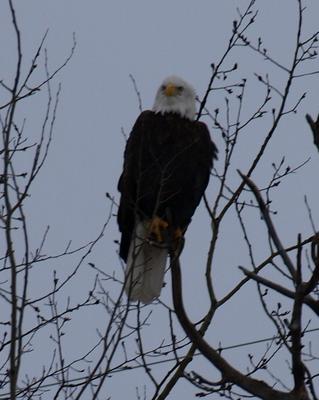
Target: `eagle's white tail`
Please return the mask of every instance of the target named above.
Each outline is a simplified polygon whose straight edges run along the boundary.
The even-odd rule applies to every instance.
[[[166,248],[151,244],[146,240],[149,233],[149,231],[143,222],[138,222],[131,242],[127,261],[125,291],[131,301],[140,301],[146,304],[159,297],[163,284],[166,262],[168,255],[168,249]]]

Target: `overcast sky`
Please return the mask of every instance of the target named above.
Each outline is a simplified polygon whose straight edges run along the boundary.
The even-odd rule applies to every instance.
[[[199,99],[203,96],[211,73],[210,64],[218,61],[227,46],[237,6],[244,8],[249,1],[221,0],[133,1],[30,0],[14,2],[21,32],[24,64],[28,66],[45,32],[49,29],[46,44],[51,72],[61,64],[71,51],[74,32],[77,44],[73,58],[55,79],[63,84],[50,154],[39,178],[33,187],[33,194],[28,203],[32,246],[38,246],[46,226],[51,225],[47,248],[48,254],[60,251],[70,239],[76,247],[94,238],[100,230],[109,212],[110,205],[105,196],[107,191],[118,201],[116,186],[122,167],[125,139],[139,113],[137,97],[129,76],[133,74],[141,94],[143,109],[151,108],[157,88],[166,75],[177,74],[195,86]],[[295,99],[305,91],[309,92],[296,115],[292,115],[282,123],[254,177],[261,188],[270,176],[272,162],[278,162],[285,154],[287,165],[296,166],[311,158],[307,165],[296,174],[289,177],[274,196],[273,209],[280,211],[275,219],[286,245],[295,242],[298,231],[307,236],[312,233],[303,198],[307,194],[316,221],[319,217],[319,196],[318,179],[319,157],[312,143],[311,134],[303,118],[306,113],[316,115],[319,111],[319,78],[311,77],[298,82],[294,91]],[[252,37],[262,36],[266,47],[276,59],[289,67],[296,35],[297,0],[262,0],[255,2],[259,12],[256,24],[251,31]],[[200,318],[206,303],[207,297],[199,294],[203,286],[203,267],[209,242],[209,222],[202,204],[189,231],[182,260],[185,292],[193,294],[185,298],[192,318]],[[257,295],[253,290],[230,305],[223,315],[216,315],[216,326],[221,323],[218,333],[212,332],[210,338],[215,345],[221,340],[228,345],[273,334],[272,327],[259,318],[260,307],[251,308],[250,295],[257,304]],[[248,262],[247,250],[236,245],[239,228],[234,226],[230,217],[229,223],[222,232],[224,244],[219,246],[216,276],[216,295],[224,294],[241,275],[237,267]],[[228,64],[239,63],[238,77],[250,79],[244,111],[246,115],[261,98],[261,91],[253,72],[269,72],[273,80],[282,87],[284,83],[282,72],[248,51],[238,47]],[[16,58],[15,40],[7,3],[3,0],[0,5],[0,47],[1,51],[0,78],[10,83]],[[112,218],[103,239],[89,260],[110,272],[120,268],[114,241],[119,239],[116,219]],[[231,181],[233,185],[239,180],[235,169],[240,168],[245,171],[267,130],[267,120],[254,125],[236,154]],[[41,95],[25,100],[19,107],[19,118],[26,118],[27,136],[37,138],[46,100]],[[134,398],[136,385],[146,384],[151,395],[151,386],[144,376],[125,373],[126,387],[121,386],[118,379],[110,380],[108,392],[115,399]],[[305,34],[318,30],[319,0],[306,0]],[[76,334],[79,339],[70,341],[71,349],[77,348],[90,335],[95,337],[96,316],[88,315],[87,324],[91,324],[91,331],[86,334],[77,330],[83,327],[83,320],[76,320],[71,336]],[[268,254],[268,246],[258,216],[254,215],[250,227],[252,233],[257,223],[261,241],[256,243],[259,261]],[[194,389],[184,382],[172,393],[171,400],[194,398]],[[87,293],[90,273],[84,271],[77,288],[70,288],[71,293]],[[152,320],[149,335],[155,335],[152,340],[160,339],[161,324],[166,322],[159,317]],[[243,307],[250,307],[246,317],[236,321],[239,304]],[[220,96],[208,102],[211,109],[225,106]],[[47,275],[42,271],[33,282],[34,287],[41,287]],[[224,144],[208,123],[214,140],[222,153]],[[163,290],[163,300],[170,302],[170,285]],[[216,194],[213,179],[207,191],[212,198]],[[56,265],[62,275],[69,267],[61,262]],[[210,376],[204,361],[199,367]],[[318,70],[318,62],[308,67]],[[198,286],[194,300],[194,281]],[[261,329],[257,329],[255,321],[260,321]],[[240,356],[235,362],[243,366]]]

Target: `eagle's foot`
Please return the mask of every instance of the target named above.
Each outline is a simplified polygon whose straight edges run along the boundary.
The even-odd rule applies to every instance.
[[[173,240],[175,241],[179,241],[182,237],[183,239],[183,233],[184,233],[182,229],[181,228],[177,228],[177,230],[176,228],[173,234]]]
[[[184,241],[184,232],[185,230],[180,229],[182,228],[177,228],[173,231],[172,240],[172,245],[171,243],[172,248],[175,252],[180,248],[182,248]]]
[[[172,232],[171,246],[170,249],[174,257],[178,257],[180,254],[184,246],[184,237],[185,229],[177,228]]]
[[[150,239],[156,241],[154,242],[162,243],[164,240],[165,236],[164,232],[167,228],[168,227],[168,223],[164,220],[157,216],[155,216],[150,223],[149,230],[149,235]]]

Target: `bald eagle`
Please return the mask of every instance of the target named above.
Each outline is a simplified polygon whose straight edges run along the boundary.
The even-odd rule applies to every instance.
[[[201,199],[207,186],[213,161],[217,154],[217,149],[210,137],[207,126],[202,122],[196,121],[195,91],[188,83],[175,75],[165,79],[157,91],[153,109],[141,113],[134,125],[125,147],[123,171],[119,179],[118,188],[121,195],[117,219],[121,235],[119,254],[126,264],[125,291],[131,301],[140,301],[146,304],[159,297],[163,284],[166,263],[169,251],[169,241],[177,241],[182,238]]]

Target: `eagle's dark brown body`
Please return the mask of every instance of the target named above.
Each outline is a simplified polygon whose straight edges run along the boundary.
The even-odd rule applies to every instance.
[[[207,128],[204,123],[187,119],[172,113],[162,114],[144,110],[138,118],[132,130],[125,149],[123,171],[118,184],[118,188],[121,194],[120,204],[118,212],[118,222],[121,233],[120,256],[126,262],[137,217],[141,221],[157,216],[167,221],[168,214],[174,229],[186,230],[207,186],[214,158],[216,158],[217,149],[211,139]]]

